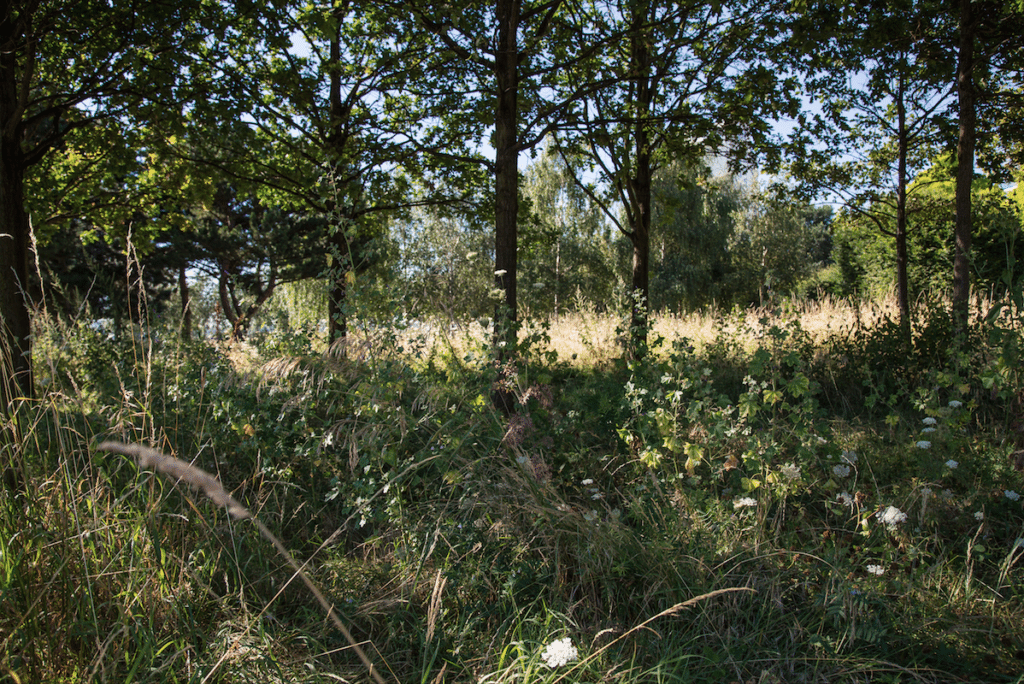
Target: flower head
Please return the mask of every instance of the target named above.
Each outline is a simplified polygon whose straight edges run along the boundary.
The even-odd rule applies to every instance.
[[[541,657],[549,668],[556,668],[571,663],[578,659],[578,653],[570,638],[566,637],[555,641],[547,645]]]
[[[931,426],[923,428],[921,432],[927,434],[927,433],[931,433],[936,431],[936,428]]]
[[[924,440],[916,442],[917,448],[923,449],[927,449],[931,448],[932,444],[930,441]]]
[[[850,466],[846,465],[837,465],[832,468],[832,472],[839,477],[847,477],[851,472]]]
[[[870,573],[878,576],[883,575],[885,571],[883,566],[876,564],[869,564],[866,569]]]
[[[962,402],[958,400],[951,400],[947,403],[949,407],[954,409],[959,408],[963,406]]]
[[[879,511],[876,515],[882,523],[891,528],[895,528],[899,524],[904,523],[907,519],[907,515],[894,506],[888,506],[885,510]]]
[[[841,460],[844,462],[852,465],[858,463],[858,457],[855,451],[849,450],[844,450],[841,455]]]
[[[1004,496],[1012,501],[1016,501],[1020,499],[1020,495],[1016,492],[1011,490],[1004,490]]]
[[[795,480],[799,478],[801,473],[801,468],[790,463],[783,466],[781,469],[783,476],[788,480]]]
[[[844,491],[837,495],[837,499],[846,507],[853,508],[856,503],[854,499],[848,492]]]
[[[506,275],[508,270],[504,269],[499,269],[494,272],[495,277],[501,277]]]
[[[974,513],[974,515],[975,519],[979,521],[984,521],[984,512],[980,510]]]
[[[929,416],[922,419],[923,424],[929,426],[933,426],[937,424],[936,418]]]
[[[743,497],[734,501],[734,508],[739,509],[747,507],[757,507],[757,501],[750,497]]]
[[[957,461],[952,459],[950,459],[945,462],[945,465],[951,469],[956,469],[959,465]]]

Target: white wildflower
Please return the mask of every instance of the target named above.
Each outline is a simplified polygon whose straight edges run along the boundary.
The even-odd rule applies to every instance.
[[[858,462],[858,457],[855,451],[849,450],[844,450],[841,455],[841,460],[846,463],[853,465]]]
[[[923,424],[930,426],[933,426],[937,424],[937,422],[936,418],[932,417],[929,416],[922,419]]]
[[[888,506],[885,510],[879,511],[876,515],[882,523],[891,528],[895,528],[895,526],[904,522],[907,520],[907,515],[894,506]]]
[[[581,485],[583,486],[587,486],[593,484],[593,479],[589,478],[588,478],[581,481]]]
[[[1004,493],[1005,497],[1012,501],[1016,501],[1020,499],[1020,495],[1016,492],[1011,490],[1005,490]]]
[[[936,432],[936,428],[934,427],[924,427],[921,432],[925,434],[930,433]]]
[[[980,510],[976,512],[975,511],[974,516],[977,521],[983,521],[985,516],[983,511]]]
[[[945,462],[945,465],[951,469],[955,469],[957,468],[959,464],[956,460],[950,459]]]
[[[847,477],[851,471],[850,467],[846,465],[837,465],[832,468],[832,472],[837,476],[841,478]]]
[[[494,271],[494,275],[497,277],[501,277],[506,275],[508,270],[502,269]]]
[[[960,408],[963,406],[962,402],[958,400],[951,400],[948,402],[948,406],[953,409]]]
[[[876,564],[869,564],[866,569],[870,573],[879,576],[885,573],[884,567],[880,565]]]
[[[932,444],[930,441],[924,440],[916,442],[917,448],[923,449],[927,449],[931,448]]]
[[[743,497],[734,501],[734,508],[739,509],[747,507],[757,507],[757,501],[750,497]]]
[[[551,668],[556,668],[578,660],[578,653],[570,638],[566,637],[555,641],[548,645],[542,654],[542,657],[546,665]]]
[[[845,506],[850,508],[854,508],[855,500],[848,492],[844,491],[837,495],[837,499]]]
[[[799,478],[801,473],[801,468],[790,463],[783,466],[781,469],[783,476],[788,480],[795,480]]]

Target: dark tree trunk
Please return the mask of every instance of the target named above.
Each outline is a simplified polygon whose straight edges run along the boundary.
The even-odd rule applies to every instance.
[[[518,57],[517,34],[520,10],[520,0],[497,0],[497,13],[499,41],[495,61],[497,96],[495,120],[495,279],[497,287],[504,292],[504,305],[496,318],[496,336],[505,335],[504,342],[514,342],[506,336],[512,334],[517,314],[517,226],[518,204],[518,137],[517,133]]]
[[[907,172],[908,132],[906,128],[906,118],[904,96],[904,75],[900,73],[898,83],[897,101],[898,129],[897,225],[896,230],[897,292],[901,331],[904,341],[909,343],[911,338],[911,314],[909,302],[907,224]]]
[[[192,338],[192,317],[190,291],[187,279],[185,264],[179,267],[179,286],[182,314],[182,319],[180,336],[183,342],[189,342]]]
[[[976,122],[974,76],[974,22],[971,0],[960,0],[960,34],[957,75],[959,110],[959,136],[957,153],[955,240],[952,295],[953,316],[962,330],[968,323],[970,292],[970,254],[972,231],[971,189],[974,173]]]
[[[18,54],[13,12],[9,6],[0,15],[0,424],[0,467],[4,468],[4,484],[14,488],[18,480],[16,471],[20,470],[18,404],[21,397],[32,398],[34,391],[31,364],[31,328],[28,273],[30,234],[29,218],[24,208],[24,177],[27,164],[21,146],[21,114],[18,95]]]
[[[504,362],[516,342],[517,298],[518,148],[518,44],[517,37],[520,14],[520,0],[497,0],[496,13],[498,24],[498,47],[495,59],[496,95],[495,114],[495,285],[505,294],[502,303],[498,305],[495,316],[494,340],[499,362]],[[515,398],[499,369],[499,376],[492,398],[495,407],[507,414],[514,410]]]
[[[347,335],[347,313],[346,309],[347,287],[347,274],[351,267],[351,261],[349,253],[349,246],[345,238],[345,232],[342,227],[338,227],[337,232],[332,238],[332,250],[334,254],[334,266],[330,272],[330,287],[328,299],[328,313],[329,323],[328,327],[329,339],[332,343],[346,339]]]
[[[645,355],[647,348],[650,304],[649,291],[649,265],[651,210],[652,164],[648,117],[652,102],[653,90],[650,78],[651,59],[646,35],[642,28],[647,18],[638,14],[635,20],[636,26],[631,36],[631,60],[635,81],[635,102],[637,117],[634,127],[635,172],[629,183],[629,195],[631,230],[630,238],[633,246],[631,317],[628,354],[635,359]]]
[[[341,34],[345,8],[336,9],[337,31],[330,42],[329,113],[329,134],[327,142],[328,150],[334,157],[332,171],[335,197],[329,204],[341,217],[329,244],[332,258],[332,266],[328,271],[329,285],[328,308],[328,338],[331,343],[343,340],[347,337],[347,277],[353,266],[350,247],[346,234],[350,225],[351,207],[346,205],[342,186],[347,137],[344,123],[348,113],[342,98],[341,69]]]

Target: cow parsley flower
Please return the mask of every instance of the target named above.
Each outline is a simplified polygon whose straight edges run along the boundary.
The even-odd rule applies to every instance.
[[[1005,497],[1012,501],[1017,501],[1020,499],[1020,495],[1016,492],[1011,490],[1005,490],[1004,493]]]
[[[849,450],[844,450],[841,455],[841,460],[846,463],[854,465],[858,462],[858,457],[855,451]]]
[[[962,402],[958,400],[951,400],[948,402],[948,406],[953,409],[960,408],[963,406]]]
[[[843,478],[849,475],[851,470],[849,466],[845,465],[837,465],[832,468],[832,472],[837,476]]]
[[[945,462],[945,465],[951,469],[955,469],[957,468],[959,464],[956,460],[950,459]]]
[[[928,433],[932,433],[936,431],[936,428],[931,426],[923,428],[921,432],[926,434]]]
[[[922,423],[928,426],[933,426],[937,424],[936,418],[928,416],[922,419]]]
[[[583,480],[581,482],[582,487],[583,486],[587,486],[592,485],[594,481],[590,478],[587,478]]]
[[[881,576],[885,571],[883,566],[876,564],[869,564],[866,568],[868,572],[877,576]]]
[[[788,480],[795,480],[799,478],[801,473],[801,468],[791,463],[782,466],[781,471],[784,477]]]
[[[879,511],[876,515],[882,523],[891,528],[895,528],[899,524],[904,523],[907,519],[907,515],[894,506],[888,506],[885,510]]]
[[[844,491],[837,495],[837,499],[846,507],[853,508],[856,503],[854,499],[848,492]]]
[[[916,446],[921,449],[927,449],[931,448],[932,444],[930,441],[924,440],[916,442]]]
[[[974,513],[974,515],[975,519],[980,522],[984,520],[985,516],[983,511],[980,510]]]
[[[541,657],[549,668],[556,668],[578,660],[578,653],[570,638],[566,637],[555,641],[547,645]]]
[[[747,507],[757,507],[757,501],[750,497],[743,497],[734,501],[734,508],[739,509]]]

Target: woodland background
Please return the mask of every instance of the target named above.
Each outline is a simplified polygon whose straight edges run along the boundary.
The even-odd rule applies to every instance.
[[[0,12],[0,672],[3,681],[615,681],[630,682],[1021,681],[1024,427],[1021,143],[1024,6],[1019,1],[575,2],[118,2],[8,2]],[[210,472],[281,539],[340,613],[376,666],[372,675],[258,533],[186,487],[95,446],[105,440],[146,444]],[[553,665],[546,647],[569,639],[572,662]]]

